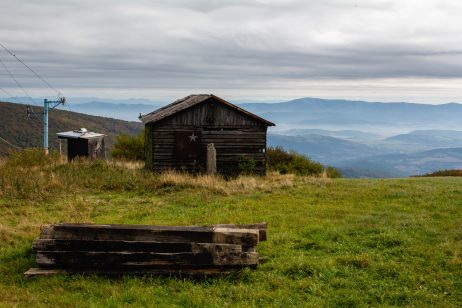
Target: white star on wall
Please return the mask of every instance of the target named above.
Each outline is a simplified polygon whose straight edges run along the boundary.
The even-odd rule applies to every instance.
[[[190,137],[189,135],[190,141],[190,142],[194,142],[197,141],[198,136],[194,135],[194,131]]]

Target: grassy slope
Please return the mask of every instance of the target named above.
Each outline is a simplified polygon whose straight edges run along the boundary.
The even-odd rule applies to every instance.
[[[152,177],[151,181],[159,184],[146,189],[139,186],[103,185],[95,189],[59,191],[43,199],[37,198],[2,196],[0,202],[0,305],[58,305],[89,306],[134,304],[139,305],[235,306],[338,305],[372,305],[457,306],[462,296],[462,178],[419,178],[392,180],[307,179],[287,177],[280,179],[269,177],[265,180],[241,179],[228,183],[220,180],[218,185],[203,178],[196,182],[166,177]],[[30,249],[32,241],[38,234],[40,224],[63,221],[109,223],[153,224],[179,224],[244,223],[267,221],[269,225],[269,241],[258,244],[258,252],[269,259],[256,270],[247,270],[236,276],[195,281],[186,279],[147,277],[128,277],[113,279],[90,276],[59,276],[24,279],[21,274],[35,264]],[[71,166],[68,172],[85,167]],[[122,169],[115,173],[125,174]]]
[[[57,149],[59,145],[57,140],[56,133],[80,128],[84,127],[91,131],[107,134],[106,142],[108,149],[112,147],[115,141],[115,137],[120,133],[133,134],[137,133],[142,127],[141,123],[135,122],[130,122],[108,118],[92,116],[63,110],[54,110],[49,113],[49,144],[53,149]],[[26,106],[19,104],[0,102],[0,136],[20,147],[41,147],[43,144],[43,134],[42,123],[37,118],[33,117],[29,120],[26,116]],[[4,155],[8,153],[11,148],[4,143],[0,141],[0,155]],[[33,106],[36,113],[42,112],[42,108]]]

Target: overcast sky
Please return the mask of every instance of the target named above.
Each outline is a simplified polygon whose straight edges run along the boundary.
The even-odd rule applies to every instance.
[[[430,103],[462,102],[462,1],[458,0],[228,0],[170,0],[166,1],[70,0],[0,0],[0,41],[68,97],[91,96],[114,98],[142,97],[157,100],[172,99],[192,93],[214,93],[230,100],[282,100],[307,96],[329,98],[362,99],[374,101],[406,101]],[[28,92],[34,96],[54,94],[2,50],[0,56]],[[0,64],[0,87],[16,95],[22,94]]]

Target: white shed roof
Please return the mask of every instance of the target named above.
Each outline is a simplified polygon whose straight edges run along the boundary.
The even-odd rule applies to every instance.
[[[86,129],[82,128],[77,130],[72,131],[57,133],[58,138],[63,139],[79,139],[77,138],[89,139],[93,138],[102,137],[106,135],[104,134],[92,132],[88,132]]]

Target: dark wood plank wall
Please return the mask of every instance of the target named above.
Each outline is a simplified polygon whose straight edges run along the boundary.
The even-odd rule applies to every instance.
[[[217,168],[218,172],[228,174],[235,174],[239,169],[239,163],[241,159],[254,160],[259,173],[264,174],[265,170],[266,133],[266,126],[259,126],[261,127],[247,128],[241,128],[234,130],[207,130],[202,132],[202,141],[205,145],[209,143],[214,143],[217,153]]]
[[[266,133],[267,129],[266,125],[221,103],[209,100],[151,125],[146,125],[146,137],[151,139],[147,142],[147,152],[148,158],[147,166],[157,171],[172,169],[194,172],[205,172],[205,161],[207,144],[214,143],[217,153],[217,171],[226,174],[236,174],[239,170],[239,163],[241,159],[254,160],[256,164],[257,172],[264,174],[265,170]],[[201,135],[201,155],[197,160],[186,159],[179,159],[174,155],[175,143],[175,131],[199,131]]]
[[[199,104],[158,122],[164,126],[175,127],[181,127],[185,125],[200,127],[208,126],[216,128],[228,128],[251,127],[260,126],[264,124],[250,117],[227,106],[220,102],[217,102],[212,98]]]

